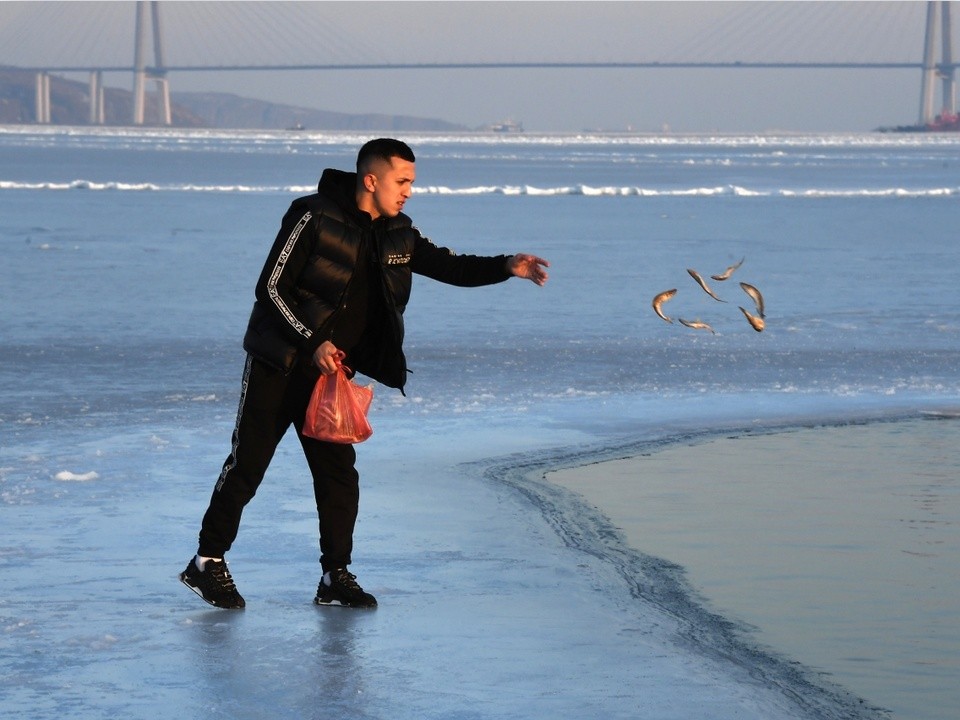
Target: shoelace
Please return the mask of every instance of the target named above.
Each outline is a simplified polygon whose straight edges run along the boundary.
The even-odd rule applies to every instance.
[[[225,563],[222,565],[215,566],[211,568],[211,574],[221,588],[228,591],[235,591],[236,589],[233,579]]]
[[[336,580],[342,585],[352,591],[361,592],[361,588],[356,581],[356,576],[348,571],[344,570],[338,574]]]
[[[340,574],[338,578],[341,584],[350,588],[351,589],[359,589],[359,585],[356,581],[356,576],[348,572],[345,572]]]

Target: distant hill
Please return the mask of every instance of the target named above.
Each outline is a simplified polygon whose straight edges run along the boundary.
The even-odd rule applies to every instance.
[[[171,100],[203,120],[208,127],[278,129],[304,128],[314,130],[339,130],[448,131],[465,130],[469,128],[440,120],[398,115],[376,114],[351,114],[276,104],[225,93],[208,93],[179,92],[171,94]]]
[[[227,93],[171,92],[171,114],[174,127],[196,127],[246,129],[279,129],[304,128],[313,130],[390,131],[453,131],[469,129],[464,126],[440,120],[388,114],[353,114],[290,106],[250,99]],[[35,117],[35,77],[32,73],[0,68],[0,124],[31,124]],[[52,75],[50,79],[51,97],[51,125],[89,125],[88,84]],[[132,124],[133,95],[131,91],[110,87],[104,89],[106,125],[127,126]],[[154,95],[148,93],[146,111],[149,125],[158,116]]]

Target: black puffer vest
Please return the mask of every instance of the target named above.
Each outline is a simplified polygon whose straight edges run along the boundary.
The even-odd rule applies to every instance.
[[[388,386],[403,389],[407,374],[406,361],[402,350],[403,334],[403,313],[410,296],[412,274],[410,263],[419,234],[405,214],[371,221],[370,217],[356,208],[353,196],[355,175],[327,169],[321,179],[318,193],[295,200],[284,217],[279,232],[257,284],[256,300],[244,340],[244,349],[256,358],[288,373],[300,358],[309,363],[316,348],[329,337],[328,329],[341,305],[354,270],[361,241],[369,242],[378,260],[369,282],[381,285],[383,303],[387,310],[382,335],[364,356],[356,358],[354,369]]]
[[[408,371],[403,349],[403,313],[410,297],[413,272],[462,288],[493,284],[510,278],[505,255],[491,256],[458,255],[425,239],[405,214],[373,220],[355,206],[356,174],[329,169],[321,176],[318,193],[295,200],[281,222],[281,227],[256,286],[256,299],[244,340],[244,349],[256,358],[287,373],[299,362],[310,363],[315,349],[330,336],[336,313],[341,310],[362,242],[369,243],[376,260],[369,281],[380,288],[385,316],[380,324],[380,332],[354,360],[353,369],[385,385],[403,390]]]

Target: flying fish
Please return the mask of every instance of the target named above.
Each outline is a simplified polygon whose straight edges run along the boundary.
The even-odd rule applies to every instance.
[[[742,258],[739,262],[735,264],[728,267],[723,273],[715,275],[711,275],[711,279],[718,281],[724,281],[731,277],[734,272],[743,264],[745,258]]]
[[[726,302],[718,297],[710,288],[700,274],[695,269],[688,269],[687,271],[706,293],[719,302]]]
[[[704,322],[698,320],[692,321],[688,321],[678,317],[678,321],[683,325],[690,328],[694,329],[709,330],[712,334],[716,334],[713,328],[708,324]]]
[[[744,282],[740,282],[740,286],[749,297],[754,301],[759,317],[764,318],[765,317],[764,308],[764,301],[760,292],[753,286]]]
[[[673,297],[677,291],[676,289],[671,289],[658,294],[653,298],[652,305],[654,311],[657,315],[668,323],[673,323],[672,319],[664,314],[662,310],[662,305]]]
[[[753,329],[758,332],[762,332],[765,327],[765,320],[750,313],[746,309],[741,306],[739,308]]]

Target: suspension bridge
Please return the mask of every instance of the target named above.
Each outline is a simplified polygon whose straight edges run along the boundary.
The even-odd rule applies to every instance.
[[[917,48],[919,57],[812,60],[781,57],[775,36],[780,33],[782,47],[790,33],[783,28],[759,29],[773,39],[746,58],[698,58],[692,49],[704,46],[708,40],[726,34],[730,47],[743,47],[734,30],[742,37],[758,31],[756,20],[752,26],[742,13],[722,27],[700,33],[666,54],[638,59],[596,58],[558,59],[549,57],[433,59],[406,58],[390,52],[388,59],[367,60],[380,54],[376,45],[351,51],[350,35],[333,26],[307,28],[307,35],[322,37],[323,44],[339,45],[339,57],[305,60],[276,51],[278,57],[245,61],[239,58],[209,60],[220,55],[207,39],[191,42],[206,49],[206,58],[180,49],[172,59],[166,50],[166,11],[184,12],[183,6],[212,5],[227,11],[232,3],[162,3],[155,0],[138,0],[132,30],[132,59],[98,57],[94,60],[34,57],[32,62],[19,64],[6,60],[0,49],[0,69],[34,75],[34,123],[51,123],[50,76],[81,72],[88,75],[89,124],[104,124],[104,74],[121,73],[133,76],[131,124],[147,124],[147,106],[157,109],[156,125],[171,125],[170,76],[193,73],[323,71],[436,71],[541,69],[546,70],[658,70],[677,69],[770,70],[774,69],[915,70],[920,76],[920,104],[916,129],[935,127],[960,130],[957,106],[951,1],[924,2],[923,36],[906,41]],[[290,37],[278,37],[265,43],[279,49],[290,44]],[[100,40],[93,44],[131,47],[129,34],[126,43]],[[0,43],[16,55],[15,43],[5,41]],[[83,28],[79,35],[94,35],[93,28]],[[74,55],[97,55],[81,48]],[[863,8],[871,3],[850,3]],[[790,3],[799,6],[823,3]],[[269,29],[260,17],[260,27]],[[338,43],[332,40],[342,34]]]

